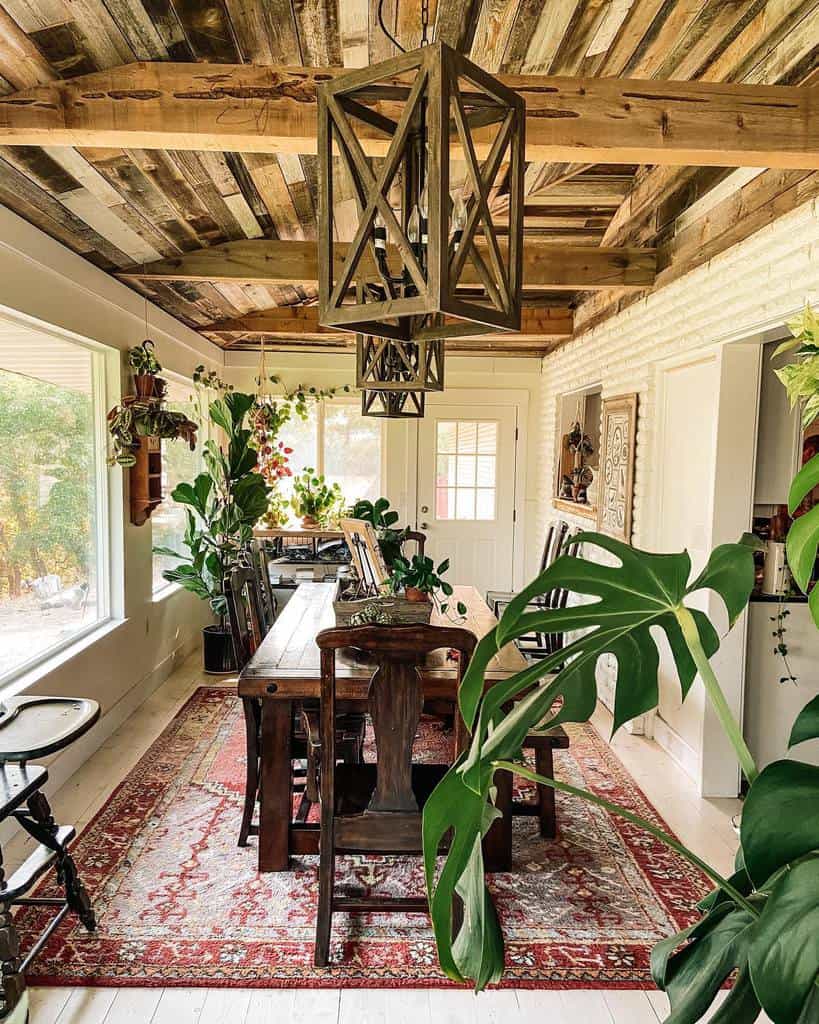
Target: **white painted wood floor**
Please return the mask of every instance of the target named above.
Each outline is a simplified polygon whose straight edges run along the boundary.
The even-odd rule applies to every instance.
[[[666,1016],[667,1000],[663,993],[635,991],[564,991],[500,990],[475,996],[470,992],[420,989],[274,990],[211,989],[112,989],[53,988],[31,990],[31,1024],[428,1024],[460,1024],[467,1021],[479,1024],[656,1024]],[[51,799],[59,821],[73,822],[81,830],[197,686],[215,682],[201,673],[197,654],[176,671]],[[701,800],[691,782],[655,743],[621,732],[612,746],[662,816],[681,839],[725,873],[731,872],[736,842],[730,819],[740,808],[737,800]],[[18,838],[4,850],[7,872],[27,856],[29,843]],[[611,718],[602,708],[592,721],[601,733],[608,736]]]

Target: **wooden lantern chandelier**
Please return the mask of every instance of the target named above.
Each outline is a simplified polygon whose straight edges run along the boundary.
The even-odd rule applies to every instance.
[[[368,68],[354,71],[323,84],[319,92],[319,317],[321,325],[411,343],[497,331],[520,330],[525,106],[522,98],[445,44],[437,42]],[[344,237],[345,225],[338,220],[348,209],[351,199],[358,214],[353,239],[342,256],[334,246],[335,237]],[[506,192],[509,200],[492,206],[497,192]]]

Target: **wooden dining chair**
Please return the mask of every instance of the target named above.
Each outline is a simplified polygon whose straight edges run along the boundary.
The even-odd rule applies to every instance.
[[[336,896],[334,892],[335,855],[340,852],[381,853],[421,853],[421,813],[425,800],[448,769],[447,764],[413,764],[412,751],[422,709],[422,691],[419,670],[430,653],[443,649],[456,650],[458,679],[466,669],[477,640],[468,629],[422,625],[344,627],[324,630],[315,638],[321,652],[321,730],[319,899],[316,932],[315,962],[318,967],[328,965],[332,918],[334,911],[427,912],[426,897]],[[334,735],[337,703],[336,652],[351,647],[370,656],[376,664],[369,684],[368,705],[376,741],[375,764],[338,764]]]
[[[250,567],[238,567],[230,573],[226,582],[225,592],[237,665],[240,671],[254,654],[267,632],[256,570]],[[306,771],[293,779],[293,793],[301,790],[302,796],[296,816],[306,820],[311,805],[318,802],[319,716],[316,708],[295,703],[291,725],[291,751],[294,760],[306,762]],[[261,742],[261,703],[258,698],[242,697],[246,739],[246,773],[244,802],[238,844],[246,847],[249,836],[258,834],[258,826],[252,823],[259,792]],[[336,737],[339,757],[353,761],[362,760],[366,721],[364,714],[351,713],[340,717]]]
[[[278,602],[272,587],[270,576],[270,569],[266,541],[261,538],[256,538],[250,543],[249,554],[250,563],[256,575],[257,581],[257,588],[261,597],[262,611],[267,630],[271,628],[277,616],[278,610]]]
[[[427,536],[423,532],[407,529],[404,534],[404,542],[414,543],[416,546],[416,552],[420,557],[424,557],[425,553],[425,547]]]

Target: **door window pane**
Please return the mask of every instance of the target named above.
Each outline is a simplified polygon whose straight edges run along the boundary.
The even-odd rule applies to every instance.
[[[497,423],[493,421],[470,421],[439,421],[436,426],[436,489],[435,506],[436,518],[444,520],[491,520],[495,519],[496,491]]]
[[[103,522],[104,454],[95,384],[97,356],[82,345],[21,329],[19,337],[5,333],[0,350],[0,680],[54,648],[60,647],[107,615],[107,580],[102,579],[107,523]]]
[[[172,500],[171,493],[180,482],[192,482],[202,469],[201,448],[201,427],[198,433],[196,450],[192,452],[183,439],[162,441],[162,485],[163,501],[154,511],[151,517],[152,539],[153,545],[169,548],[180,553],[185,552],[183,541],[186,524],[185,508]],[[167,379],[168,386],[166,403],[168,408],[182,413],[195,422],[200,422],[199,403],[191,384]],[[176,567],[178,560],[165,555],[153,554],[152,577],[153,592],[157,593],[169,585],[162,575],[164,570]]]

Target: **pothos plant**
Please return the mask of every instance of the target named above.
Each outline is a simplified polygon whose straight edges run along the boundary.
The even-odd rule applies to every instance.
[[[436,605],[441,613],[445,614],[449,611],[450,605],[448,600],[441,601],[440,593],[447,599],[451,598],[454,592],[453,586],[441,577],[449,570],[449,559],[444,560],[436,567],[431,558],[415,553],[410,560],[398,555],[393,561],[388,584],[393,593],[411,590],[417,591],[424,595]],[[467,609],[465,604],[459,601],[455,604],[458,615],[462,616],[466,615]]]
[[[733,626],[748,600],[755,580],[751,539],[715,548],[704,570],[692,580],[689,554],[651,554],[600,534],[586,533],[572,539],[584,549],[600,548],[615,559],[615,566],[589,560],[582,554],[564,554],[510,602],[496,627],[481,640],[461,683],[458,704],[472,741],[427,801],[423,817],[423,844],[428,896],[440,963],[446,974],[456,980],[472,979],[477,989],[500,979],[504,965],[503,933],[484,876],[481,839],[496,817],[494,775],[504,770],[589,801],[643,829],[709,877],[714,888],[698,906],[699,918],[692,926],[656,945],[651,960],[652,977],[670,998],[672,1024],[694,1024],[705,1016],[723,983],[736,971],[736,984],[711,1020],[720,1024],[752,1024],[763,1009],[776,1024],[808,1024],[819,1019],[819,768],[793,760],[776,761],[759,773],[709,661],[721,644],[715,626],[691,599],[705,589],[720,595]],[[684,699],[698,675],[750,785],[744,807],[735,871],[728,879],[660,827],[589,791],[537,775],[522,764],[522,742],[530,732],[590,719],[597,700],[595,669],[600,655],[611,654],[617,666],[614,729],[658,705],[659,652],[654,632],[666,634]],[[492,657],[505,645],[532,631],[581,634],[564,648],[484,691],[485,672]],[[819,736],[819,697],[798,716],[791,735],[791,746]],[[555,609],[530,610],[533,601],[557,587],[581,597],[585,603]],[[463,901],[462,923],[453,935],[453,898]],[[444,836],[452,836],[441,870],[436,857]]]

